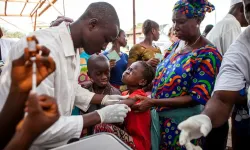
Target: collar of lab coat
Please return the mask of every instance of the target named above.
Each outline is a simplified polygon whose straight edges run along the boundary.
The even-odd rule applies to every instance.
[[[62,22],[59,26],[59,35],[61,39],[63,47],[63,50],[66,57],[73,56],[77,55],[76,54],[71,36],[65,23],[66,22]]]

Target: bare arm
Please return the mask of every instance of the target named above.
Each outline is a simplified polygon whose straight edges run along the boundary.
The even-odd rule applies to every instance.
[[[19,132],[17,133],[16,133],[6,148],[3,149],[6,150],[17,150],[15,149],[21,150],[25,150],[29,149],[30,145],[32,144],[34,139],[36,138],[31,135],[29,135],[23,132]]]
[[[222,125],[229,119],[233,106],[241,97],[239,93],[240,92],[224,91],[216,91],[212,97],[208,102],[203,112],[202,113],[208,116],[211,120],[214,128],[219,127]]]
[[[166,99],[155,99],[152,101],[155,107],[156,106],[170,107],[173,108],[183,108],[193,106],[198,104],[198,102],[194,101],[191,96],[180,96],[182,97],[178,97]]]
[[[199,103],[195,102],[197,101],[192,100],[192,97],[190,96],[184,96],[172,98],[166,99],[152,99],[145,97],[140,96],[136,96],[136,99],[139,99],[143,101],[138,104],[134,105],[132,108],[141,112],[147,111],[149,109],[154,106],[159,106],[173,108],[183,108],[193,106]]]
[[[0,141],[0,149],[3,149],[11,139],[15,132],[16,125],[17,125],[19,121],[23,118],[24,114],[24,109],[25,103],[28,97],[29,92],[20,92],[20,90],[18,88],[11,86],[10,92],[2,111],[1,110],[0,117]]]
[[[25,54],[12,62],[12,68],[10,68],[11,74],[11,80],[12,82],[10,86],[10,91],[5,104],[0,114],[0,149],[3,149],[15,133],[15,128],[18,122],[23,118],[24,114],[23,110],[30,90],[31,90],[32,82],[31,78],[32,72],[32,66],[28,65],[25,65],[25,63],[29,57],[29,54],[27,49],[25,49]],[[42,52],[43,56],[37,55],[39,54],[36,55],[37,59],[37,83],[38,85],[48,76],[52,73],[53,73],[56,68],[54,60],[50,57],[49,56],[50,51],[46,48],[46,47],[42,46],[38,48]]]

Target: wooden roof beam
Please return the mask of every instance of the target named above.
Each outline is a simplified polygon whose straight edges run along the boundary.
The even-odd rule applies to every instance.
[[[51,7],[51,5],[49,3],[48,6],[47,6],[40,12],[38,16],[40,17],[47,9]],[[57,0],[54,0],[50,3],[54,4]]]
[[[8,2],[6,1],[11,2],[16,2],[27,3],[25,2],[30,3],[41,3],[38,1],[31,0],[33,1],[29,0],[28,2],[25,0],[0,0],[0,1],[4,2]]]
[[[27,4],[27,2],[30,0],[26,0],[26,3],[25,3],[23,8],[20,14],[21,17],[22,15],[22,14]]]
[[[20,14],[7,14],[9,15],[4,14],[0,14],[0,16],[5,17],[3,16],[14,17],[32,17],[29,15],[24,15],[20,16]]]
[[[38,9],[42,7],[42,6],[45,2],[47,0],[43,0],[41,3],[41,0],[40,1],[40,6],[38,2],[37,4],[31,12],[30,14],[32,18],[33,16]],[[38,7],[38,5],[39,5],[39,6]]]

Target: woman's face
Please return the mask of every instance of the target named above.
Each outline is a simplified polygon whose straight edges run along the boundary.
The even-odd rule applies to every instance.
[[[155,28],[152,29],[153,39],[154,41],[158,41],[159,39],[160,33],[159,32],[159,28],[153,29]]]
[[[121,32],[118,40],[119,40],[120,45],[123,47],[125,47],[127,44],[126,34],[123,32]]]
[[[193,18],[194,19],[188,19],[185,14],[180,13],[182,12],[175,11],[173,14],[172,20],[173,22],[173,28],[175,32],[175,36],[180,39],[182,40],[186,40],[195,35],[196,35],[199,28],[197,28],[198,23],[197,19]]]

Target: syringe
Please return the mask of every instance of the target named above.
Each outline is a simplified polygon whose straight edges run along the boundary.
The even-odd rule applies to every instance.
[[[36,54],[37,54],[36,43],[35,39],[32,37],[27,37],[27,42],[29,51],[31,55],[30,59],[32,62],[32,92],[36,92],[37,79],[36,78]]]

